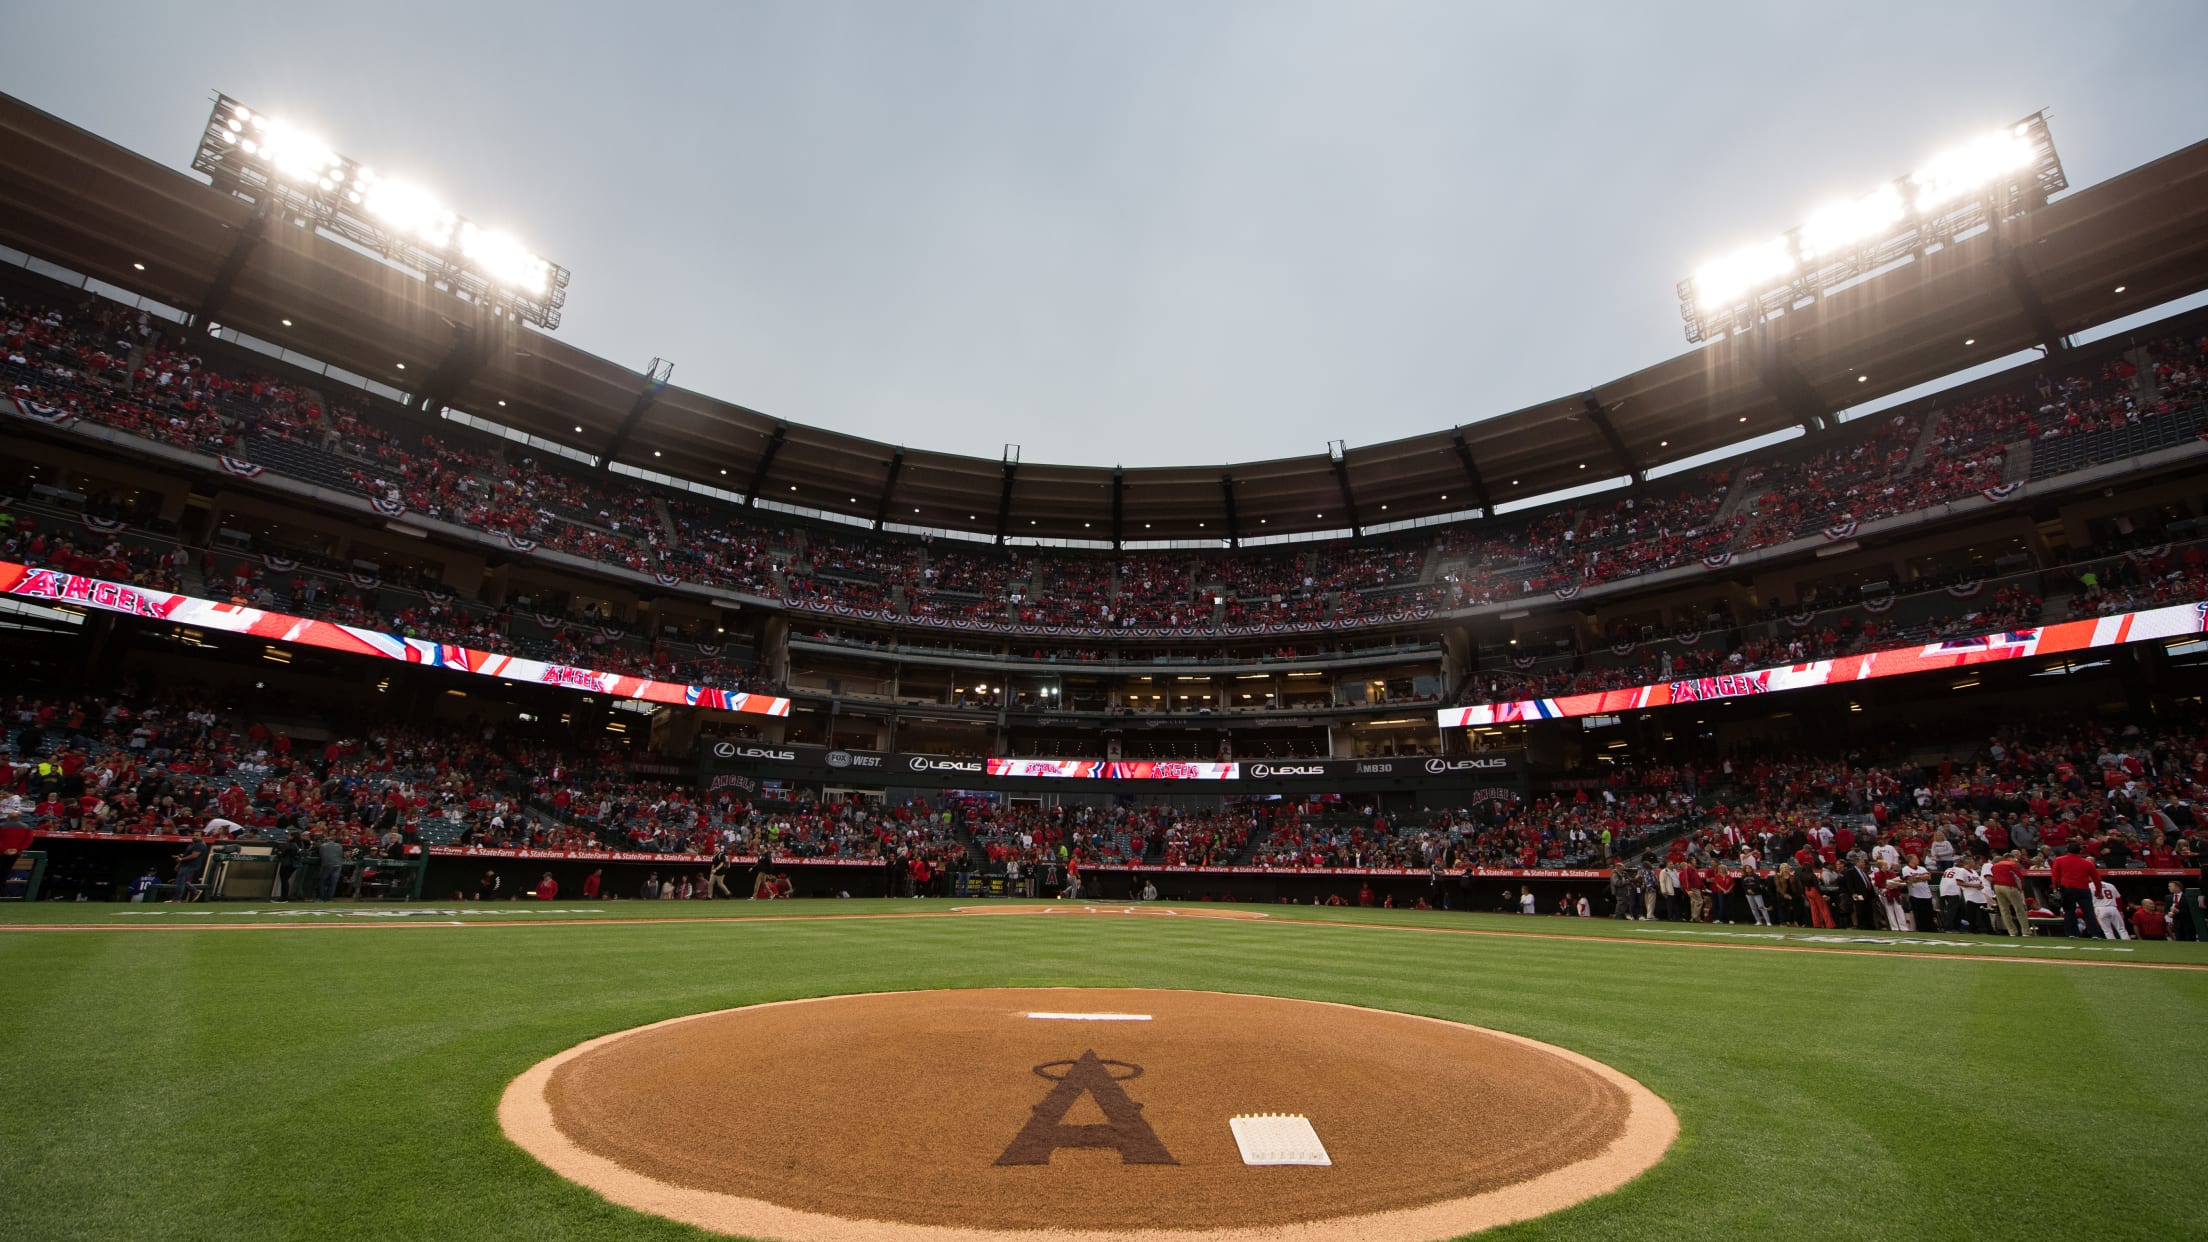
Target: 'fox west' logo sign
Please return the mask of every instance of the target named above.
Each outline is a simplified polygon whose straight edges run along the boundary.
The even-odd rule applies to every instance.
[[[1142,1075],[1143,1067],[1124,1062],[1103,1060],[1091,1049],[1075,1060],[1048,1063],[1033,1067],[1032,1073],[1056,1084],[1032,1110],[1030,1118],[995,1162],[998,1166],[1047,1165],[1058,1148],[1117,1149],[1125,1164],[1178,1165],[1142,1115],[1142,1105],[1131,1099],[1122,1084]],[[1094,1100],[1107,1119],[1103,1124],[1066,1124],[1063,1119],[1085,1093]]]

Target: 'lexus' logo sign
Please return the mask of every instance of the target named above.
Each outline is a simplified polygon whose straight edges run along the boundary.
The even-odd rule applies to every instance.
[[[713,753],[717,759],[751,759],[784,762],[795,761],[795,752],[791,750],[768,748],[723,741],[714,744]]]
[[[1261,779],[1274,777],[1323,776],[1327,772],[1323,764],[1290,765],[1261,763],[1256,763],[1249,766],[1249,772],[1252,777]]]
[[[1509,765],[1509,760],[1501,758],[1471,758],[1452,760],[1430,757],[1425,764],[1425,770],[1431,774],[1443,774],[1459,771],[1481,771],[1506,769]]]

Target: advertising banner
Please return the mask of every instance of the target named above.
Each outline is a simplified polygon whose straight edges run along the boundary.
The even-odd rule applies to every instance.
[[[731,773],[770,780],[798,780],[865,785],[986,788],[1102,783],[1167,783],[1227,792],[1303,792],[1445,785],[1522,786],[1527,769],[1523,750],[1511,749],[1452,756],[1399,756],[1375,758],[1221,761],[982,758],[888,753],[710,738],[699,745],[709,787],[728,783]]]
[[[284,644],[297,645],[621,698],[772,716],[788,716],[791,707],[787,698],[661,681],[539,661],[150,589],[0,561],[0,594],[51,603],[68,604]]]
[[[1785,666],[1582,694],[1440,709],[1436,718],[1443,729],[1589,716],[1827,686],[2113,646],[2139,641],[2202,634],[2205,604],[2181,604],[2146,611],[2072,621]]]

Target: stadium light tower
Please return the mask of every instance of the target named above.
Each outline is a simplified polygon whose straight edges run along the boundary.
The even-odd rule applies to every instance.
[[[420,186],[389,178],[336,152],[314,135],[282,119],[261,113],[219,93],[191,165],[219,190],[275,209],[442,284],[457,296],[509,312],[546,332],[558,328],[570,273],[535,254],[509,233],[483,227],[457,214]]]
[[[2041,112],[1936,156],[1917,171],[1879,186],[1860,198],[1825,206],[1795,230],[1744,246],[1703,266],[1676,286],[1688,341],[1697,343],[1735,332],[1903,261],[1961,242],[2038,208],[2068,184]]]

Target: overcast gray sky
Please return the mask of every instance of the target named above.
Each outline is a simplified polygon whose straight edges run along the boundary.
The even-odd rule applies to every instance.
[[[677,383],[784,417],[890,441],[993,457],[1010,441],[1032,462],[1210,463],[1321,451],[1330,438],[1365,444],[1504,413],[1683,352],[1673,283],[1710,256],[1796,224],[1822,202],[1866,192],[1938,150],[2044,107],[2074,186],[2085,186],[2208,136],[2208,4],[2189,2],[1511,6],[1462,3],[649,3],[33,4],[17,0],[0,19],[0,88],[160,162],[185,167],[216,89],[313,130],[340,152],[433,187],[461,214],[512,230],[575,273],[561,338],[632,367],[670,357]]]

